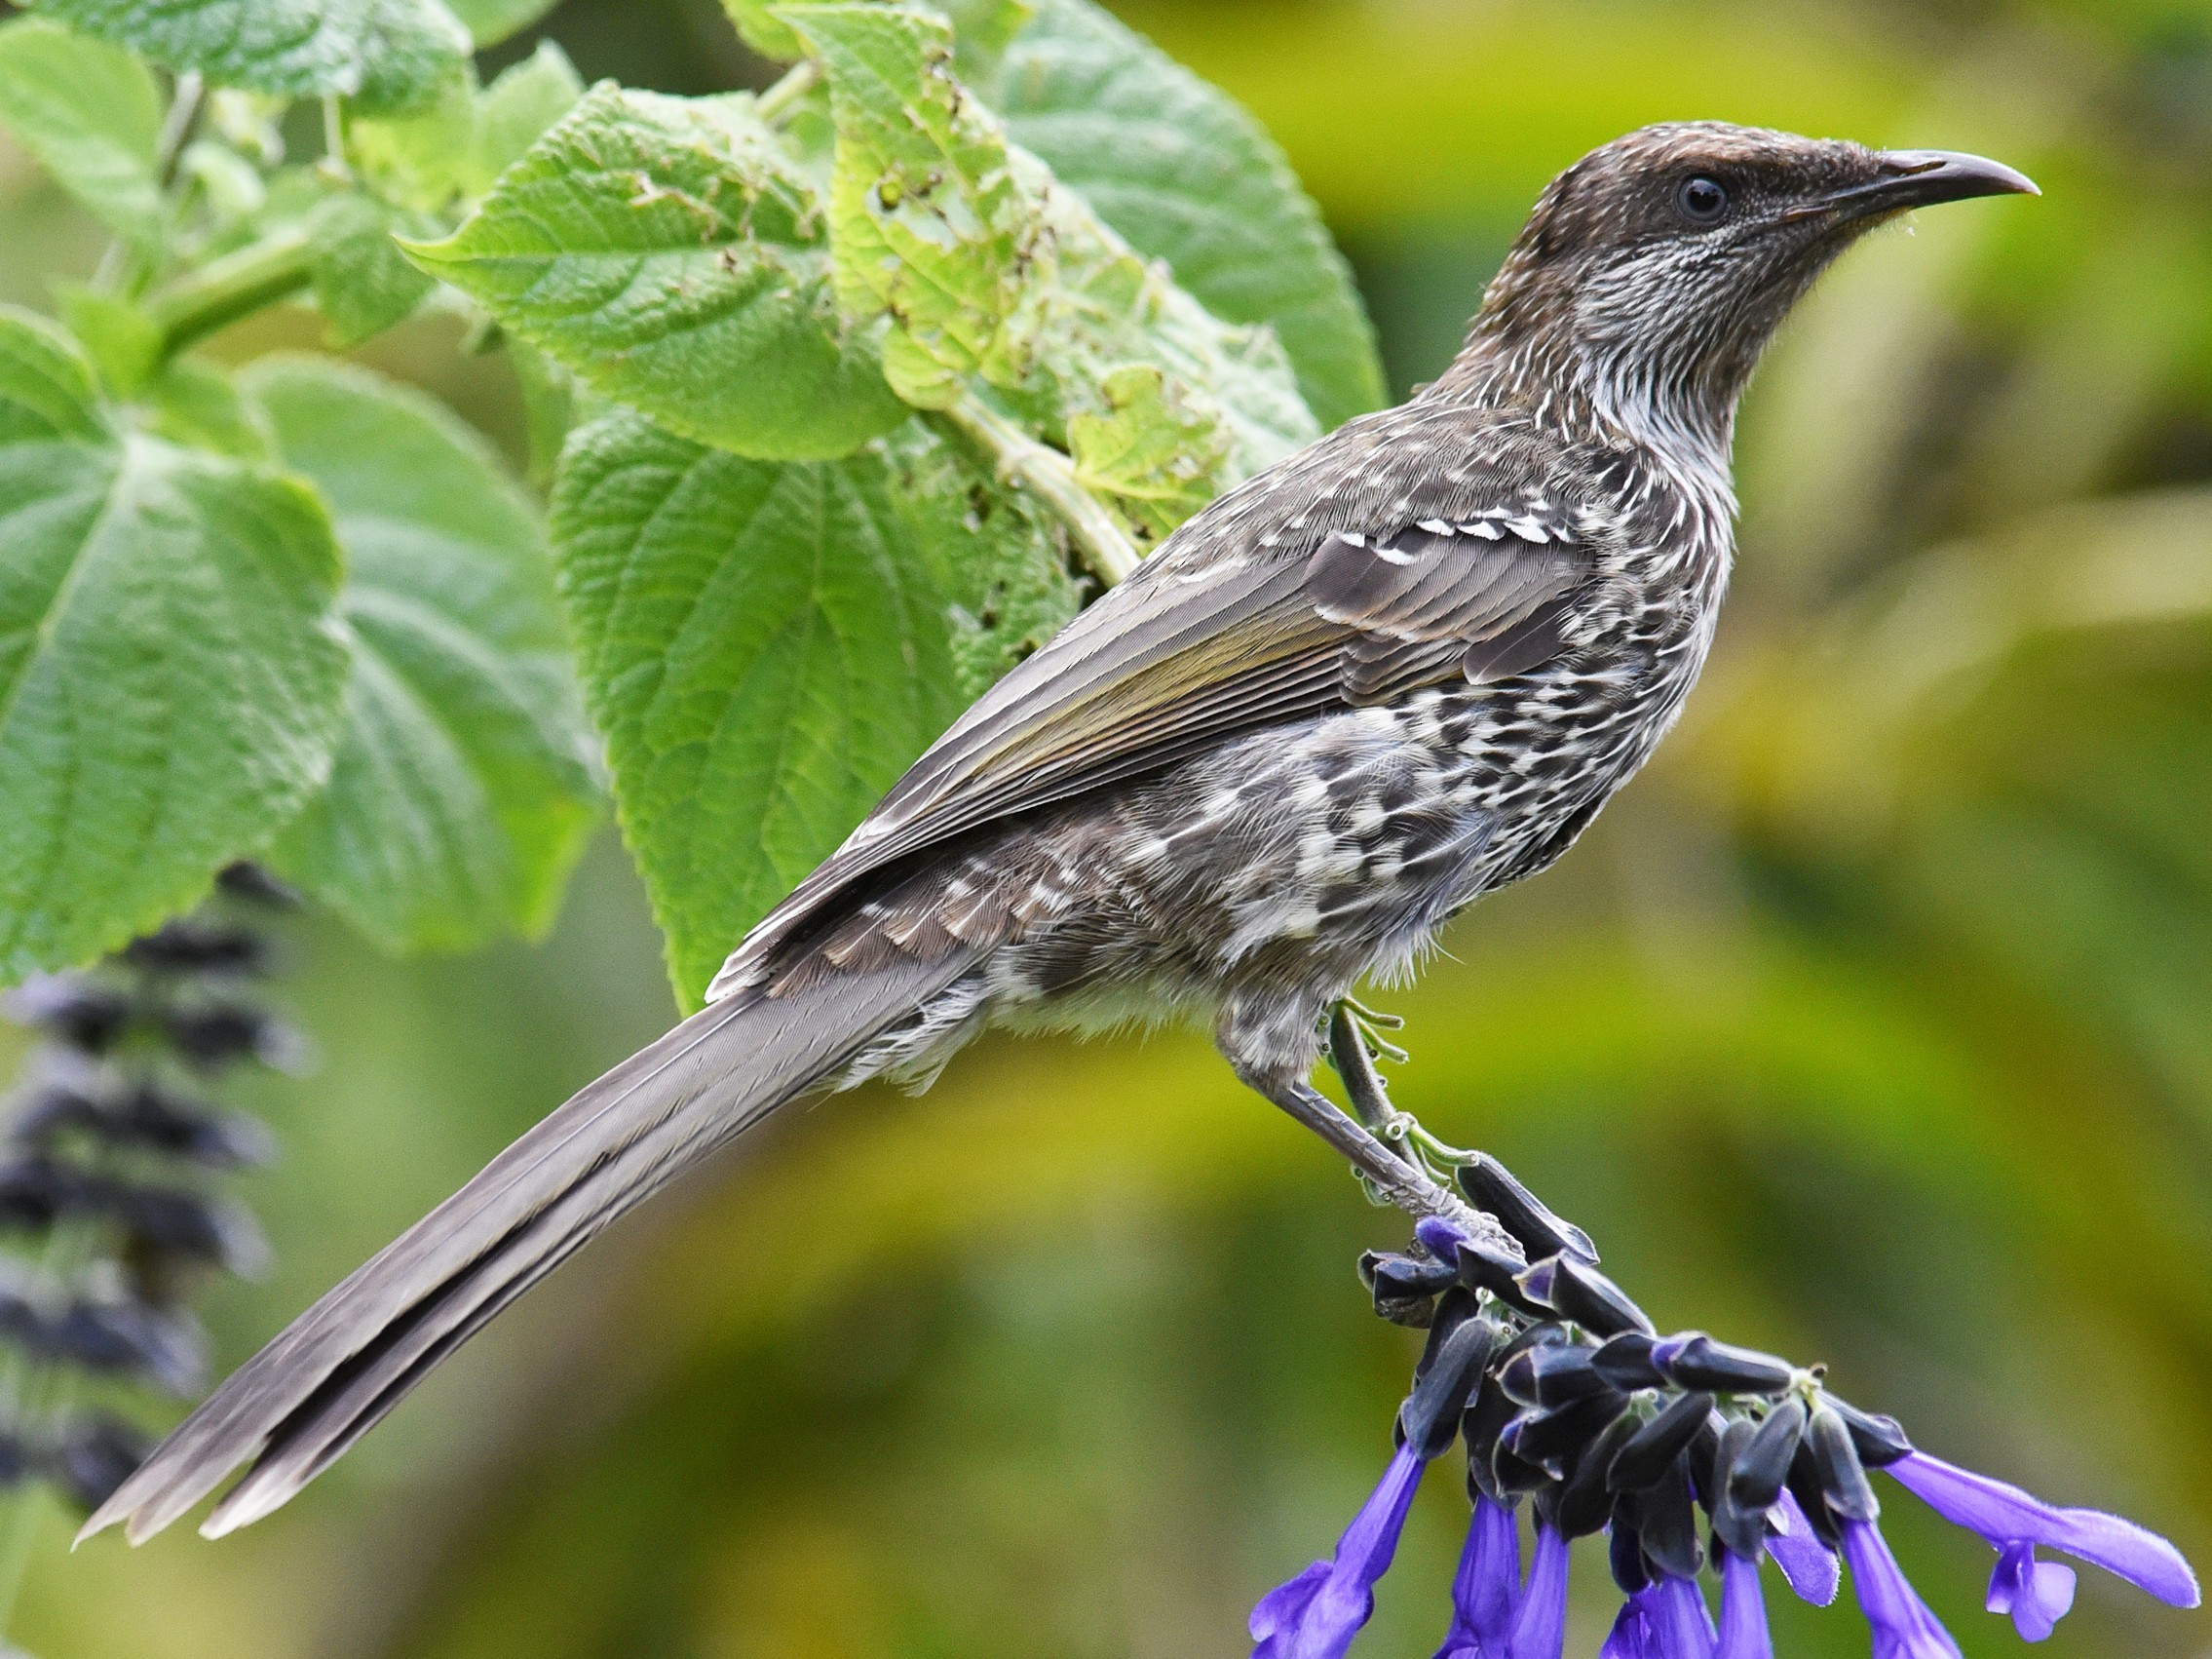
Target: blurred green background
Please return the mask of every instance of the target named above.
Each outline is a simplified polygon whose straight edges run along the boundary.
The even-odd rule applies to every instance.
[[[1661,1320],[1828,1362],[1843,1393],[1905,1418],[1925,1447],[2063,1500],[2121,1510],[2212,1557],[2212,8],[2143,0],[1962,0],[1954,5],[1438,0],[1130,0],[1123,15],[1248,102],[1288,148],[1357,267],[1399,389],[1437,371],[1533,193],[1583,150],[1645,120],[1703,116],[1996,154],[2040,177],[2043,201],[1951,208],[1858,250],[1808,304],[1755,385],[1739,438],[1743,554],[1714,664],[1663,754],[1557,870],[1463,920],[1420,986],[1379,998],[1410,1021],[1398,1099],[1448,1138],[1488,1146],[1598,1237],[1609,1266]],[[1402,1235],[1319,1149],[1237,1086],[1200,1039],[980,1046],[925,1100],[869,1093],[836,1099],[615,1236],[496,1327],[286,1512],[216,1546],[180,1528],[141,1552],[43,1539],[14,1636],[43,1659],[1035,1659],[1237,1654],[1251,1600],[1326,1548],[1379,1468],[1413,1348],[1365,1310],[1353,1256]],[[324,1053],[314,1078],[261,1088],[285,1159],[252,1183],[281,1265],[210,1308],[224,1364],[233,1363],[566,1092],[665,1026],[672,1012],[641,894],[608,834],[544,946],[396,966],[312,919],[293,930],[287,997]],[[709,0],[569,0],[545,25],[587,73],[684,93],[761,81]],[[1358,1653],[1419,1659],[1439,1640],[1465,1503],[1439,1465]],[[0,297],[43,304],[51,278],[89,270],[100,241],[13,150],[0,157]],[[2010,1650],[2010,1627],[1978,1611],[1988,1553],[1894,1495],[1888,1524],[1907,1566],[1972,1656]],[[2212,1654],[2212,1627],[2084,1572],[2080,1607],[2044,1651],[2123,1659]],[[454,325],[426,319],[367,350],[517,448],[517,402],[502,359],[459,356]],[[1864,1624],[1775,1601],[1784,1655],[1864,1654]],[[1583,1556],[1572,1652],[1593,1653],[1612,1599],[1595,1552]],[[315,335],[309,319],[266,319],[217,343],[234,356]]]

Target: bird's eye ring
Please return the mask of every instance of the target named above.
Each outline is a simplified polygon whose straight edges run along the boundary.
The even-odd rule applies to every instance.
[[[1717,224],[1727,212],[1729,196],[1725,186],[1708,176],[1698,175],[1683,181],[1676,195],[1676,205],[1683,217],[1691,224],[1703,227]]]

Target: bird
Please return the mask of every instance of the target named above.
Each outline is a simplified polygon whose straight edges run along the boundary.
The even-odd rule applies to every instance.
[[[1867,230],[1918,207],[2038,189],[2010,167],[1956,151],[1888,150],[1711,121],[1635,130],[1573,163],[1542,191],[1448,369],[1401,405],[1357,417],[1220,495],[980,698],[903,775],[844,843],[735,945],[700,1012],[578,1093],[278,1334],[181,1422],[86,1523],[84,1537],[120,1523],[136,1543],[184,1515],[246,1464],[200,1529],[213,1537],[270,1514],[327,1467],[456,1348],[617,1217],[788,1103],[879,1078],[921,1088],[985,1027],[1092,1029],[1178,1020],[1205,1022],[1239,1080],[1306,1123],[1346,1122],[1312,1085],[1330,1017],[1362,980],[1412,972],[1447,918],[1558,860],[1674,723],[1709,651],[1734,555],[1732,439],[1738,400],[1765,346],[1821,271]]]

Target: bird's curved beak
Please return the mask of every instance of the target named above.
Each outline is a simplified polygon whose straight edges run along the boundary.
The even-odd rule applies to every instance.
[[[1895,150],[1878,155],[1879,174],[1873,180],[1830,194],[1821,206],[1850,217],[1895,212],[1926,206],[1979,197],[2006,194],[2040,195],[2039,187],[2024,174],[1998,162],[1969,154],[1936,150]]]

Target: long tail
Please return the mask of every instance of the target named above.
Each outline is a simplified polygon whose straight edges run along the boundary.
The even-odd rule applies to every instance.
[[[672,1178],[821,1080],[959,972],[959,961],[903,962],[779,999],[745,991],[707,1008],[581,1091],[487,1164],[469,1183],[311,1307],[229,1378],[157,1447],[87,1523],[80,1539],[121,1522],[133,1544],[169,1525],[248,1458],[256,1461],[201,1528],[210,1538],[270,1514],[324,1470],[458,1346],[604,1227]]]

